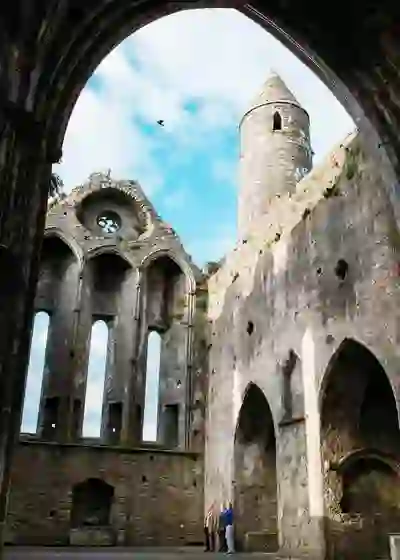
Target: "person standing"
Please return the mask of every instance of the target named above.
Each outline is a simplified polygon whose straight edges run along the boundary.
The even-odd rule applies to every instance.
[[[205,551],[214,551],[215,539],[215,522],[214,507],[213,503],[209,508],[205,517],[204,522],[205,547]]]
[[[226,537],[227,549],[228,554],[231,554],[235,552],[234,547],[234,519],[232,503],[230,501],[226,510],[225,508],[224,514],[226,527],[225,532]]]
[[[221,504],[220,510],[218,518],[218,528],[217,526],[218,534],[218,546],[219,552],[225,552],[227,551],[225,531],[226,530],[225,515],[225,509],[223,504]]]

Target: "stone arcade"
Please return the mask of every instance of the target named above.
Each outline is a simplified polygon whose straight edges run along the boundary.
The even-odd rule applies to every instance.
[[[400,532],[400,475],[398,309],[400,298],[398,255],[399,232],[381,168],[367,152],[361,135],[352,134],[330,154],[325,163],[312,170],[308,115],[276,74],[269,79],[240,122],[241,143],[238,242],[232,252],[204,275],[194,266],[171,228],[162,222],[136,182],[111,180],[107,175],[93,174],[86,183],[48,211],[35,304],[37,312],[46,311],[51,316],[37,432],[33,437],[22,434],[15,451],[6,532],[7,542],[29,544],[175,545],[201,542],[203,511],[213,501],[233,500],[236,511],[236,536],[239,549],[266,550],[320,558],[380,558],[389,556],[389,534]],[[90,332],[94,321],[102,318],[109,327],[108,357],[99,441],[81,437]],[[161,334],[161,353],[157,442],[154,446],[142,440],[147,341],[151,331]]]

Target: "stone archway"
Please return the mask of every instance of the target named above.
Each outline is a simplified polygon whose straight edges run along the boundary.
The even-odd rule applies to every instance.
[[[234,497],[235,517],[235,532],[239,548],[255,551],[274,551],[278,549],[277,528],[277,483],[276,460],[276,444],[274,426],[271,410],[262,390],[256,385],[252,383],[247,388],[239,414],[235,437],[234,451],[235,489]]]
[[[346,338],[332,358],[323,383],[321,395],[321,448],[324,467],[324,494],[326,514],[326,533],[329,558],[354,559],[359,554],[361,558],[375,558],[388,553],[388,532],[398,530],[400,518],[400,480],[397,472],[383,457],[399,457],[400,443],[396,402],[390,383],[382,366],[377,359],[364,345]]]

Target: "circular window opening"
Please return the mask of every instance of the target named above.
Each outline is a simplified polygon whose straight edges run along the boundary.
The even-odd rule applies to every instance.
[[[110,211],[104,212],[98,216],[97,220],[97,224],[103,232],[108,234],[112,234],[116,232],[120,229],[121,225],[121,220],[119,216],[115,212]]]

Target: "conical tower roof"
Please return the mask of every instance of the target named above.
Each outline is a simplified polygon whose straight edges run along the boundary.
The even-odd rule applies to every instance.
[[[259,94],[253,99],[248,111],[255,107],[271,103],[285,102],[294,104],[301,107],[300,103],[297,100],[292,92],[288,88],[280,76],[276,73],[272,73],[263,86]]]

